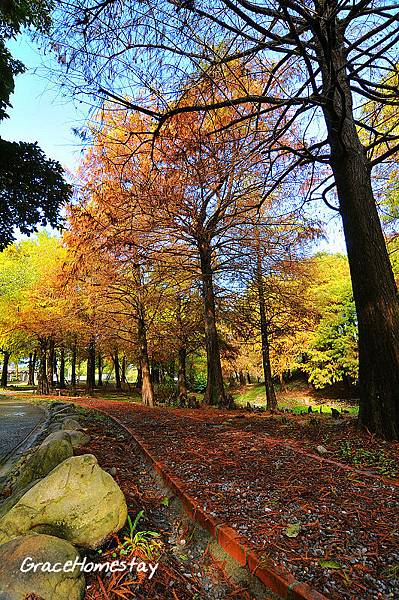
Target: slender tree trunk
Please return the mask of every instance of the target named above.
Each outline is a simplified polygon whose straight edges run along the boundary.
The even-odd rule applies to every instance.
[[[326,104],[323,108],[328,132],[331,151],[331,165],[335,180],[346,243],[359,329],[359,372],[360,403],[359,422],[370,431],[389,439],[399,439],[399,313],[398,294],[372,189],[370,166],[354,122],[352,99],[345,66],[346,60],[342,31],[338,30],[330,56],[325,57],[323,50],[318,50],[327,64],[322,71]]]
[[[54,348],[53,363],[53,376],[55,380],[55,383],[59,383],[59,379],[57,367],[57,354]]]
[[[103,381],[102,377],[103,373],[103,366],[102,353],[100,352],[99,351],[97,360],[98,372],[98,385],[99,387],[103,386]]]
[[[187,393],[187,387],[186,364],[186,349],[184,346],[180,346],[178,353],[178,390],[179,394],[186,395]]]
[[[126,384],[127,383],[126,374],[126,356],[124,353],[122,357],[121,370],[121,382],[122,384]]]
[[[60,350],[60,357],[59,378],[59,385],[62,390],[66,387],[65,378],[65,350],[64,345],[61,345]]]
[[[138,316],[138,339],[140,351],[140,361],[142,376],[142,383],[141,392],[143,405],[154,406],[154,391],[150,371],[150,366],[148,354],[147,337],[145,320],[144,307],[140,304]]]
[[[247,371],[246,375],[247,379],[247,383],[250,384],[251,384],[251,379],[249,371]]]
[[[242,370],[240,370],[239,373],[239,379],[240,385],[244,386],[245,384],[245,378]]]
[[[35,385],[34,367],[33,362],[33,352],[29,352],[29,357],[28,376],[28,385]]]
[[[77,381],[76,377],[76,373],[77,353],[77,343],[76,339],[75,339],[72,346],[71,357],[71,385],[74,389],[76,386]]]
[[[204,307],[204,315],[205,335],[207,359],[207,385],[204,396],[204,404],[223,406],[228,404],[224,387],[220,356],[219,342],[216,324],[216,314],[215,297],[213,283],[213,275],[210,244],[204,243],[200,245],[200,255],[202,282],[202,288]]]
[[[115,374],[115,385],[116,389],[120,390],[122,386],[121,387],[120,367],[118,351],[117,348],[114,353],[113,358]]]
[[[1,387],[7,387],[8,383],[8,368],[10,356],[10,353],[7,351],[3,351],[3,361],[1,379]]]
[[[38,381],[38,385],[37,390],[39,394],[49,394],[49,385],[47,375],[47,338],[39,338],[39,362]]]
[[[160,382],[160,373],[159,366],[155,361],[151,361],[151,379],[154,384],[159,384]]]
[[[272,379],[270,359],[270,354],[268,334],[268,324],[266,314],[262,261],[258,250],[257,259],[257,273],[256,273],[258,293],[260,320],[260,326],[262,350],[262,359],[266,397],[266,406],[268,410],[274,410],[277,406],[277,400]]]
[[[95,341],[93,337],[89,343],[87,349],[87,363],[86,382],[86,386],[88,391],[92,391],[95,387],[95,361],[96,357],[95,348]]]
[[[186,347],[186,337],[183,328],[182,305],[182,299],[180,294],[178,294],[177,299],[176,321],[178,338],[180,341],[178,352],[178,393],[182,395],[187,395],[187,386],[186,363],[187,354]]]
[[[142,385],[142,369],[140,363],[137,368],[137,378],[135,386],[137,389],[141,389]]]
[[[55,348],[54,341],[52,337],[50,337],[48,343],[47,369],[47,381],[50,390],[54,387],[54,358]]]

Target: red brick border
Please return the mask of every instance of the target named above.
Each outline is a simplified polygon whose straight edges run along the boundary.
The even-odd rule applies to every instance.
[[[227,524],[219,523],[202,509],[197,502],[187,494],[180,479],[174,476],[164,464],[153,456],[146,444],[139,440],[133,432],[116,417],[101,409],[90,406],[90,408],[102,413],[113,420],[129,434],[135,441],[167,485],[181,501],[188,516],[206,530],[218,543],[227,554],[233,558],[243,567],[247,567],[251,574],[256,576],[268,589],[287,600],[328,600],[326,596],[312,589],[308,584],[300,582],[283,567],[267,566],[241,539],[237,532]]]

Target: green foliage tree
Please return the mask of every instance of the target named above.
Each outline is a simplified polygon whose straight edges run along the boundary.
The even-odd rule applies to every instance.
[[[333,255],[321,254],[314,258],[314,283],[311,290],[314,300],[314,304],[319,316],[318,324],[310,336],[306,347],[305,358],[301,368],[308,374],[309,380],[317,389],[341,381],[347,384],[357,381],[358,375],[358,329],[356,312],[350,280],[348,262],[345,256],[338,254]]]
[[[70,197],[70,187],[64,180],[62,167],[58,162],[48,159],[36,143],[10,142],[0,138],[0,249],[4,248],[15,239],[13,231],[15,227],[20,229],[22,233],[29,234],[36,231],[36,224],[56,226],[59,222],[58,209]],[[50,23],[50,13],[53,3],[46,0],[35,0],[15,2],[7,0],[0,4],[0,121],[8,117],[7,110],[10,106],[10,97],[14,90],[15,76],[24,72],[24,65],[19,61],[14,59],[6,46],[7,41],[16,37],[23,27],[30,27],[42,32],[46,30]]]

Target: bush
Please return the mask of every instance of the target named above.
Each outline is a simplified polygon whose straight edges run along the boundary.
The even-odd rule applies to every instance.
[[[165,404],[173,404],[173,402],[177,397],[177,391],[175,383],[171,382],[165,382],[156,386],[155,394],[157,402]]]
[[[196,373],[192,382],[190,382],[190,386],[189,386],[192,391],[199,393],[204,393],[206,389],[207,383],[207,378],[206,374],[202,373]]]

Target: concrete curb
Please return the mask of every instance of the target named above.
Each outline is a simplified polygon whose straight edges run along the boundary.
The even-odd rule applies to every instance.
[[[227,553],[243,567],[247,567],[251,574],[256,576],[266,587],[279,596],[287,600],[329,600],[325,596],[313,589],[307,584],[299,581],[283,567],[267,566],[241,539],[237,532],[227,524],[218,522],[201,508],[198,503],[189,496],[184,489],[182,481],[172,474],[166,466],[155,458],[145,443],[138,439],[131,429],[126,426],[116,417],[101,409],[90,406],[90,408],[102,413],[115,422],[133,438],[165,483],[181,501],[188,516],[206,530],[218,543],[223,549]]]

